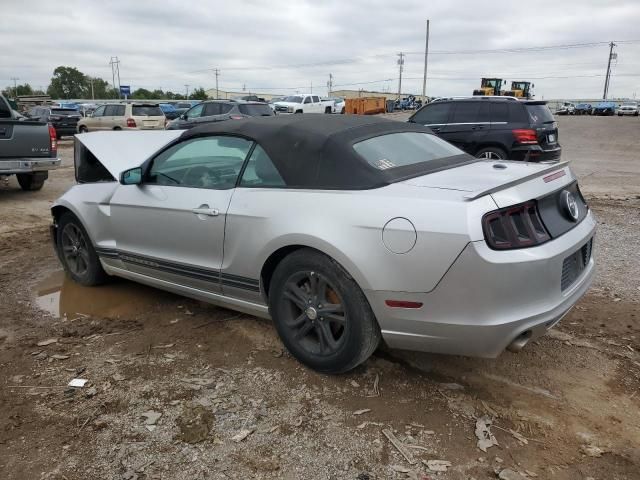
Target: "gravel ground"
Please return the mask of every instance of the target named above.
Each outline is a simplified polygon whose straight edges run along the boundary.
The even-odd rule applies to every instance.
[[[20,192],[13,179],[0,187],[0,312],[0,466],[1,478],[66,480],[79,479],[148,480],[279,478],[288,479],[493,479],[506,468],[519,473],[519,478],[619,480],[640,478],[640,329],[638,322],[640,277],[639,248],[640,182],[633,150],[638,147],[633,118],[560,118],[561,140],[599,222],[597,246],[598,275],[593,288],[556,329],[518,354],[506,353],[492,360],[381,350],[357,370],[342,376],[321,376],[302,367],[285,352],[270,323],[121,280],[99,288],[82,288],[65,278],[50,247],[47,230],[49,204],[73,182],[71,142],[62,140],[63,165],[40,192]],[[475,430],[488,417],[493,420],[490,429],[498,444],[484,452],[478,448]],[[74,376],[90,380],[81,390],[64,387]],[[434,459],[451,462],[445,473],[432,472]],[[389,440],[390,431],[405,446],[406,458]],[[606,167],[592,170],[605,155],[611,158]]]

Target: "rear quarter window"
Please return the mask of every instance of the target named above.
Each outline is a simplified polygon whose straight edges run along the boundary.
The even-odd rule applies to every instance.
[[[379,170],[386,170],[465,154],[464,152],[445,141],[431,134],[419,132],[399,132],[378,136],[361,141],[353,145],[354,150],[370,165]]]
[[[255,104],[240,104],[237,109],[243,114],[253,116],[272,116],[273,112],[271,108],[267,105]]]
[[[533,124],[540,124],[554,122],[555,120],[552,114],[547,105],[537,105],[526,105],[526,109]]]
[[[132,116],[162,116],[164,115],[161,108],[158,106],[136,105],[132,105]]]
[[[447,123],[449,117],[449,113],[451,109],[451,103],[434,103],[427,106],[417,112],[412,119],[413,122],[425,125],[434,125]]]

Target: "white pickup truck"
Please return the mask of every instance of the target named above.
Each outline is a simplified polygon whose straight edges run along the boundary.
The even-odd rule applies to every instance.
[[[316,113],[332,113],[334,105],[333,100],[322,100],[318,95],[310,94],[296,94],[285,98],[285,99],[274,104],[276,114]]]

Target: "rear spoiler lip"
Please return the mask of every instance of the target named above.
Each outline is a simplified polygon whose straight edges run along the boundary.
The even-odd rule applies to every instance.
[[[475,191],[463,196],[466,201],[470,201],[511,187],[525,182],[555,170],[559,170],[569,165],[570,161],[559,161],[561,162],[551,164],[546,168],[542,169],[520,178],[500,185],[482,190]],[[522,163],[518,161],[501,161],[501,163]]]

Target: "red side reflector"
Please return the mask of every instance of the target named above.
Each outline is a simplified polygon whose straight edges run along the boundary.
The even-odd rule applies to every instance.
[[[558,178],[560,178],[566,175],[566,172],[563,170],[561,170],[546,176],[542,178],[545,181],[543,182],[548,183]]]
[[[421,308],[423,304],[422,302],[418,302],[398,300],[386,300],[385,303],[388,306],[394,308],[405,308],[414,309]]]

